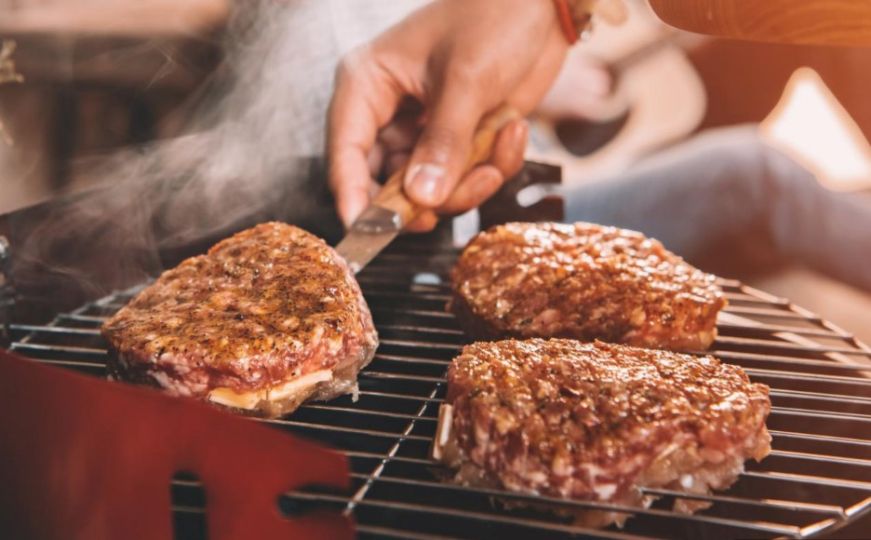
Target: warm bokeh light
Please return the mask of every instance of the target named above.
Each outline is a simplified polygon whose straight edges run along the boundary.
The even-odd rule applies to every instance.
[[[815,70],[808,68],[801,68],[794,73],[788,84],[781,100],[761,126],[761,132],[767,141],[785,152],[815,173],[822,183],[834,190],[851,191],[871,187],[871,147],[859,127]]]

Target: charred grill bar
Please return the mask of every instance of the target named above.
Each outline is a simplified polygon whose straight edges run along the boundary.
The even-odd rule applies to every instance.
[[[732,490],[708,496],[687,496],[665,490],[649,490],[663,501],[646,510],[553,499],[442,483],[443,469],[428,457],[445,388],[445,368],[467,340],[451,315],[443,310],[450,293],[446,276],[458,253],[443,243],[422,244],[418,239],[401,239],[358,276],[382,341],[373,363],[360,374],[360,396],[356,404],[348,395],[328,402],[306,404],[288,418],[262,421],[275,427],[318,440],[347,452],[352,461],[354,488],[346,494],[290,493],[280,502],[283,510],[291,514],[313,507],[331,507],[353,514],[362,537],[426,538],[436,536],[485,537],[511,533],[550,537],[630,538],[635,537],[811,537],[826,534],[860,518],[871,510],[871,350],[844,331],[785,301],[730,280],[720,281],[730,304],[718,321],[719,334],[711,352],[723,360],[743,366],[754,381],[770,385],[773,408],[768,424],[773,436],[773,453],[761,463],[751,463]],[[138,287],[85,304],[72,311],[60,313],[48,325],[11,324],[12,350],[45,363],[104,377],[107,352],[98,332],[101,323],[130,299]],[[493,504],[494,497],[556,508],[602,508],[634,514],[623,529],[592,530],[575,527],[546,512],[526,509],[508,510]],[[201,534],[205,509],[202,491],[195,479],[177,478],[172,487],[176,523],[180,532]],[[667,511],[675,497],[712,502],[711,508],[694,516]]]
[[[10,327],[12,315],[11,311],[15,301],[15,291],[11,280],[10,269],[10,245],[8,239],[4,236],[0,235],[0,346],[5,346],[9,344],[10,340]]]

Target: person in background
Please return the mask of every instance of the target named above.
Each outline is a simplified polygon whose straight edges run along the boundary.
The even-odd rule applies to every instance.
[[[351,223],[379,187],[375,179],[410,162],[405,190],[417,203],[431,209],[413,227],[417,232],[433,228],[440,214],[456,214],[479,205],[522,167],[528,127],[521,120],[503,128],[492,160],[461,176],[460,169],[475,125],[485,113],[506,101],[524,113],[545,109],[550,116],[577,116],[608,86],[608,74],[584,63],[582,76],[556,77],[561,69],[579,70],[577,63],[564,64],[575,28],[566,30],[553,0],[306,0],[289,2],[261,1],[234,5],[223,44],[226,54],[218,83],[203,90],[180,136],[111,156],[89,172],[103,180],[88,204],[69,203],[18,244],[28,248],[17,258],[22,279],[38,274],[32,269],[75,238],[87,238],[89,251],[117,253],[122,275],[133,275],[133,269],[154,273],[161,267],[156,248],[174,249],[239,228],[241,224],[276,219],[291,221],[334,241],[341,233],[335,212],[345,225]],[[803,168],[763,144],[749,129],[710,135],[659,155],[618,177],[589,180],[567,194],[567,220],[585,220],[639,229],[692,261],[726,244],[726,253],[752,236],[782,255],[802,259],[838,278],[871,290],[871,217],[862,203],[823,190]],[[620,1],[566,2],[599,15],[595,24],[620,21]],[[336,209],[334,213],[319,165],[326,151]],[[107,290],[119,285],[107,278],[97,282]],[[64,263],[52,261],[51,273]]]

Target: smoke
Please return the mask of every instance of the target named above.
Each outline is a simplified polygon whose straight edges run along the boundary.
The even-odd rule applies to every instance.
[[[20,234],[13,241],[13,274],[19,287],[63,288],[75,283],[89,297],[138,282],[161,271],[167,253],[178,254],[186,246],[197,246],[259,221],[278,219],[299,224],[320,235],[334,238],[340,230],[323,177],[324,127],[335,67],[341,54],[397,20],[421,2],[392,2],[373,0],[299,0],[292,2],[237,2],[223,40],[224,59],[216,75],[201,92],[189,115],[183,136],[77,163],[78,176],[86,174],[94,188],[19,223]]]

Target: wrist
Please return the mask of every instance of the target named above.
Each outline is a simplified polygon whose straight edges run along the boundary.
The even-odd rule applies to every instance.
[[[586,32],[592,27],[594,17],[602,19],[611,24],[620,24],[626,17],[626,9],[621,0],[552,0],[555,8],[561,31],[570,45],[575,43]]]

